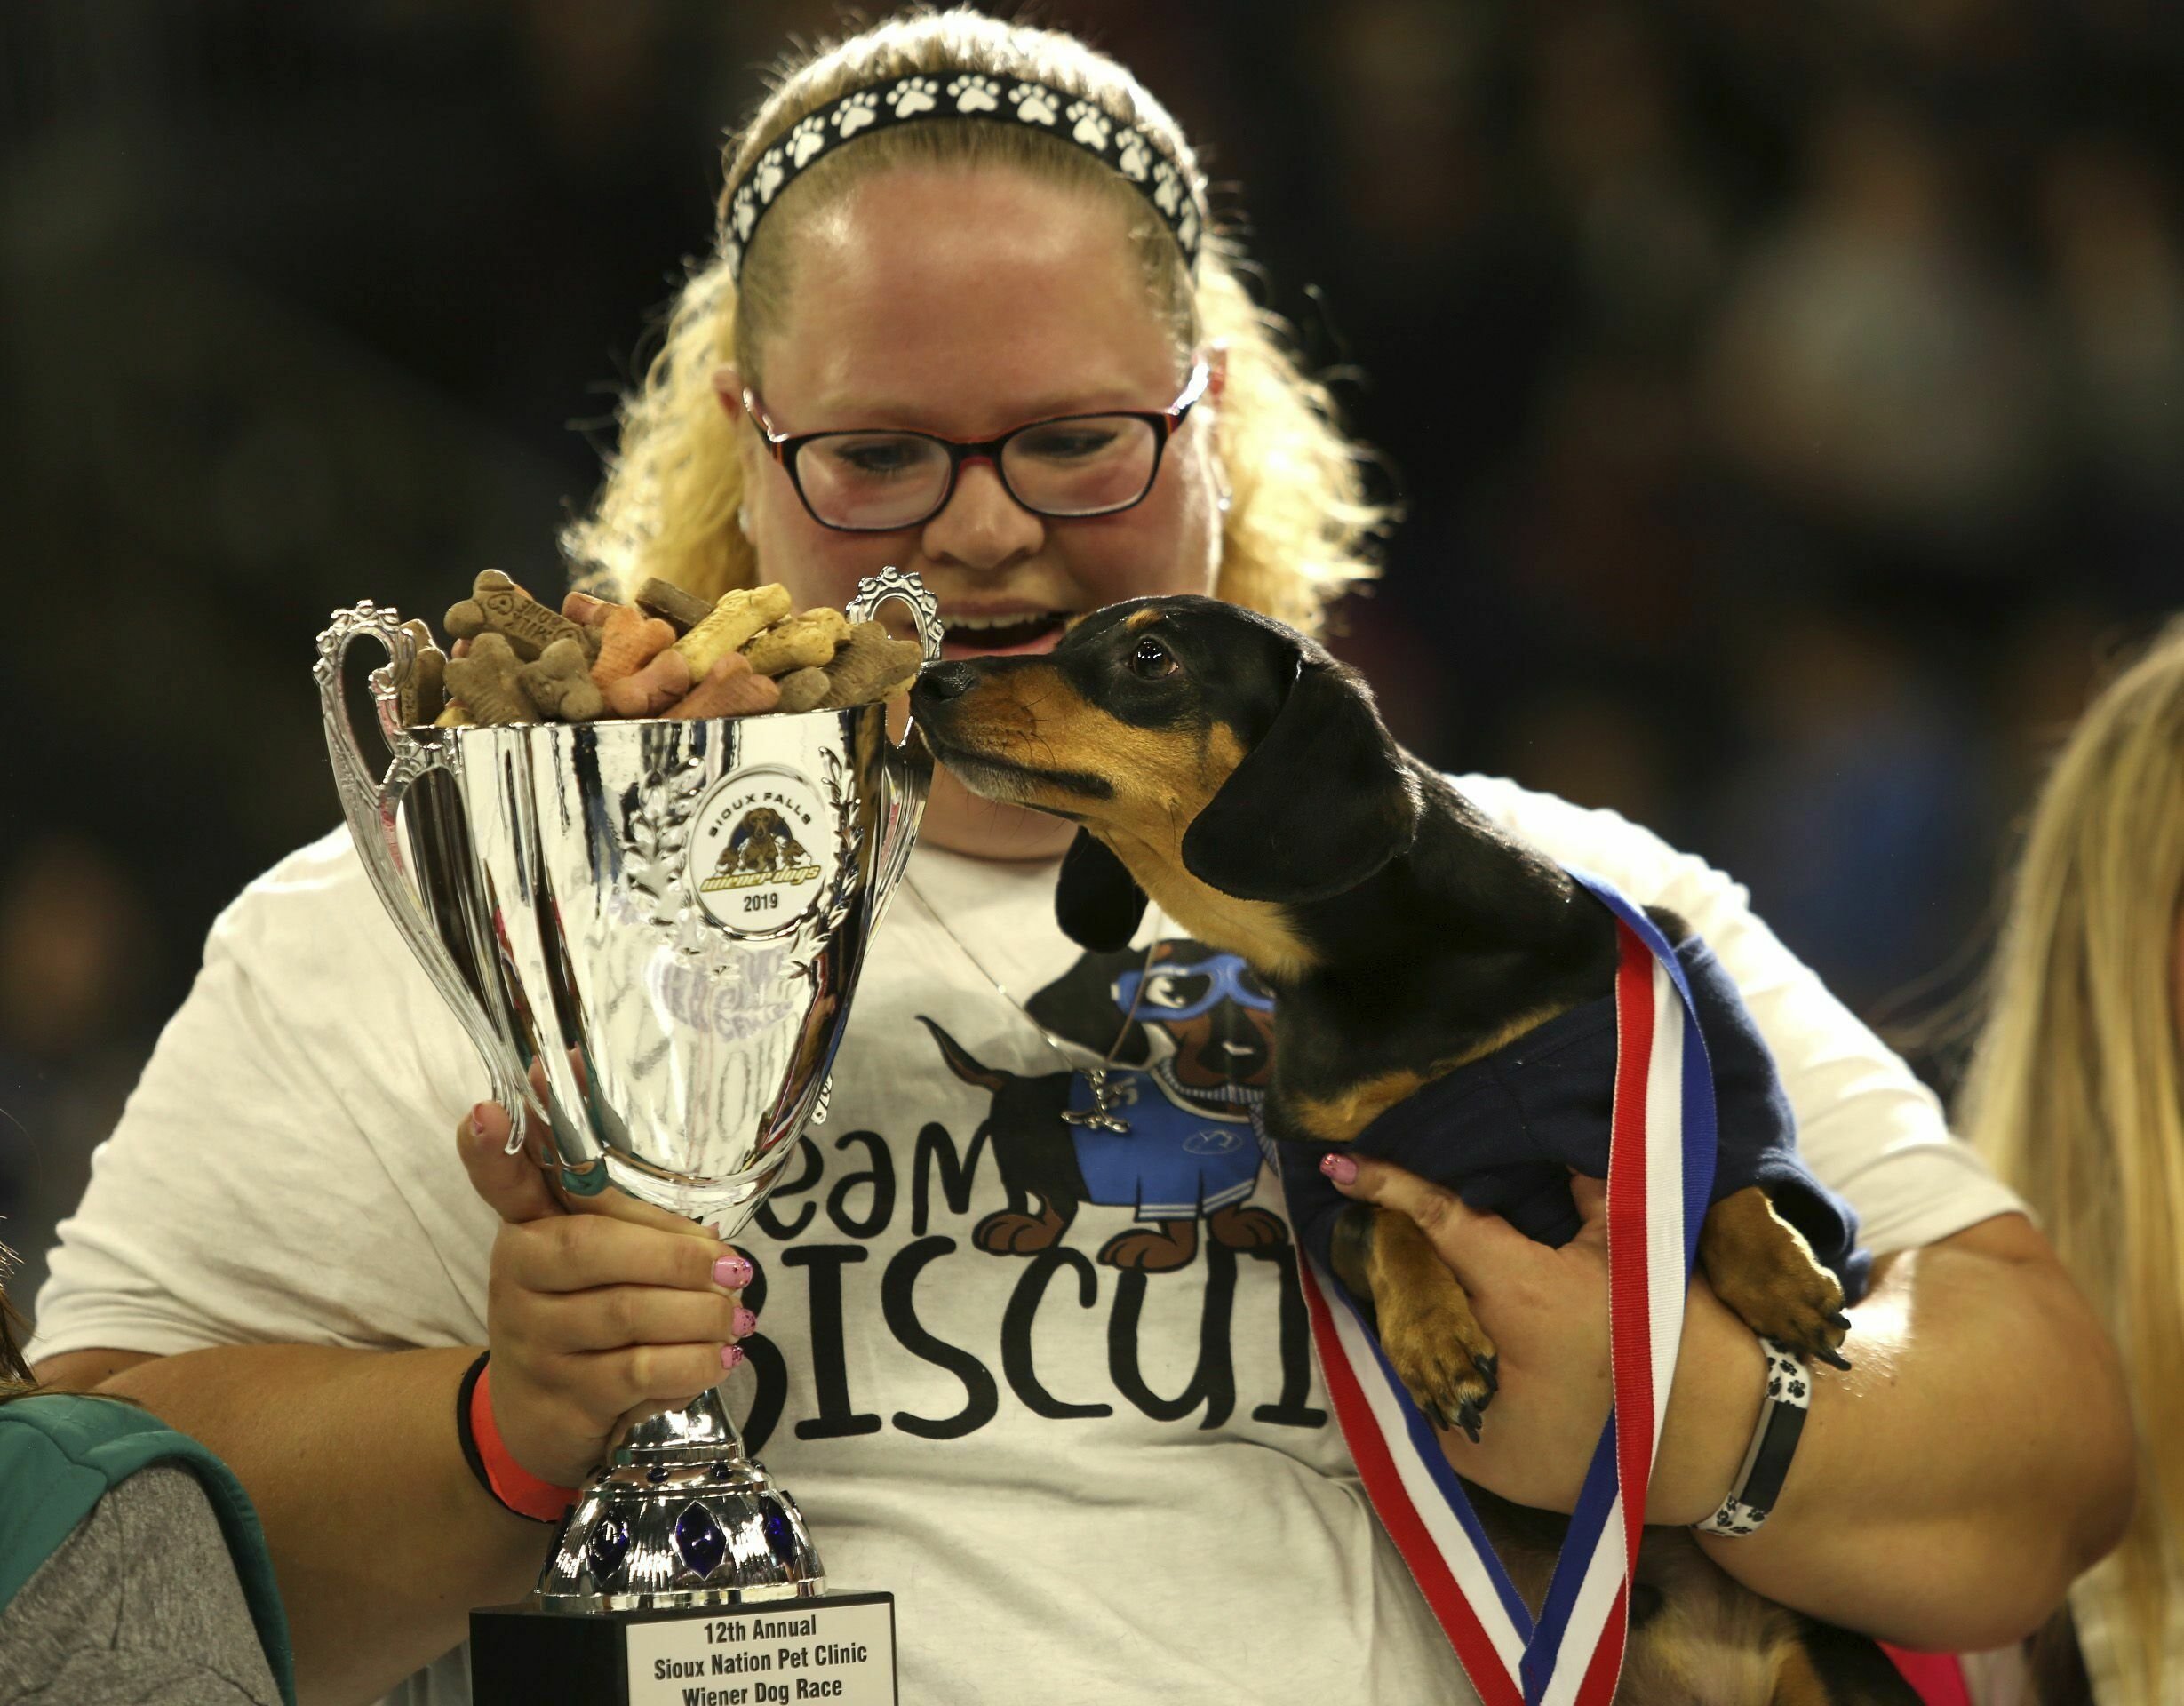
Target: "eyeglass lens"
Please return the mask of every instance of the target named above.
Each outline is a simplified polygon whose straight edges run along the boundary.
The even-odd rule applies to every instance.
[[[1145,496],[1157,468],[1159,441],[1151,422],[1128,416],[1096,416],[1037,424],[1011,435],[1001,448],[1000,470],[1004,482],[1020,504],[1055,518],[1092,515],[1128,507]],[[913,525],[937,512],[947,493],[952,458],[943,443],[911,433],[823,434],[801,446],[796,472],[807,504],[820,522],[840,527],[870,530]]]

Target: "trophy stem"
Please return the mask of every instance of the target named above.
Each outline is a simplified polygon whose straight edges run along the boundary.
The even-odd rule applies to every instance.
[[[664,1411],[638,1423],[630,1430],[609,1462],[614,1466],[647,1463],[683,1453],[732,1454],[731,1462],[746,1462],[739,1434],[716,1386],[683,1408]]]
[[[680,1609],[817,1597],[825,1591],[825,1576],[802,1517],[793,1501],[746,1452],[717,1387],[681,1408],[662,1413],[634,1426],[570,1510],[531,1598],[539,1610],[578,1614],[614,1610]]]

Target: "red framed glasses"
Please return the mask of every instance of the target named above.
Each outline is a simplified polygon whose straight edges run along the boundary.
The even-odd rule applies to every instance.
[[[990,440],[958,441],[908,430],[851,430],[793,434],[777,432],[753,390],[744,388],[742,404],[815,522],[835,530],[879,533],[920,525],[946,507],[966,460],[989,460],[1011,498],[1024,509],[1050,519],[1076,519],[1115,514],[1141,504],[1152,488],[1168,442],[1208,388],[1210,365],[1200,357],[1177,398],[1166,410],[1074,414],[1029,422]]]

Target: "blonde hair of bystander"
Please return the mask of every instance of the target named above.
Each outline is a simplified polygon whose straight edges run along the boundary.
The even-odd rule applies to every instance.
[[[2126,1358],[2140,1459],[2140,1501],[2119,1555],[2075,1596],[2089,1666],[2098,1665],[2082,1596],[2095,1586],[2094,1620],[2112,1629],[2125,1698],[2150,1705],[2184,1694],[2171,1659],[2184,1622],[2184,618],[2099,695],[2062,748],[2030,817],[1990,978],[1988,1012],[1959,1109],[1964,1130],[2027,1201]]]

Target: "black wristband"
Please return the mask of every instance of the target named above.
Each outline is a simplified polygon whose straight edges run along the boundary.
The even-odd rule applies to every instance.
[[[1805,1420],[1812,1384],[1808,1367],[1792,1349],[1765,1336],[1760,1342],[1767,1361],[1767,1383],[1761,1415],[1734,1487],[1714,1515],[1694,1526],[1700,1532],[1732,1537],[1750,1535],[1760,1526],[1777,1502]]]
[[[466,1461],[477,1482],[498,1503],[490,1485],[473,1430],[470,1415],[474,1391],[490,1359],[490,1351],[481,1353],[468,1367],[459,1387],[456,1407],[456,1424],[458,1436]]]

